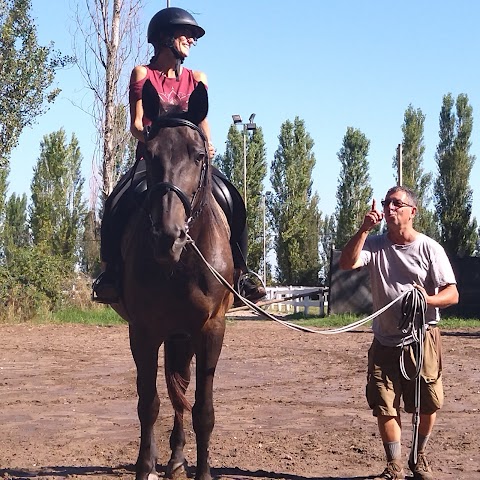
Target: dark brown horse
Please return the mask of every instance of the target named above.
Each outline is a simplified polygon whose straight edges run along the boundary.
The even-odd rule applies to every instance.
[[[156,386],[159,347],[164,344],[165,375],[168,392],[174,411],[174,424],[170,439],[171,457],[167,466],[167,476],[171,476],[186,465],[184,454],[185,436],[183,422],[184,410],[190,407],[185,395],[190,379],[190,367],[194,354],[196,358],[196,388],[192,416],[197,446],[196,480],[211,480],[208,456],[209,441],[214,425],[213,390],[214,374],[222,346],[225,328],[225,315],[233,300],[232,294],[216,280],[188,243],[191,237],[208,262],[229,282],[233,283],[233,264],[229,239],[230,232],[225,216],[212,195],[206,136],[197,125],[207,116],[208,98],[204,85],[200,83],[190,97],[188,111],[174,116],[163,112],[158,95],[148,80],[143,90],[143,103],[146,117],[155,120],[146,131],[145,154],[148,190],[145,201],[129,222],[122,239],[123,285],[121,300],[114,308],[129,324],[130,344],[137,371],[138,413],[141,426],[141,438],[136,470],[136,479],[156,478],[157,453],[154,436],[154,425],[159,412],[160,403]]]

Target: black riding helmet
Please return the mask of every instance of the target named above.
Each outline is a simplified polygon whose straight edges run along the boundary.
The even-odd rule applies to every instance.
[[[154,15],[149,24],[147,34],[147,41],[152,44],[163,33],[173,33],[176,27],[181,26],[187,26],[191,28],[196,39],[200,38],[205,34],[205,30],[199,26],[193,16],[183,9],[175,7],[169,7],[159,11]]]
[[[182,26],[188,26],[192,31],[196,40],[206,34],[204,29],[198,25],[196,21],[192,15],[183,9],[176,7],[168,7],[157,12],[153,17],[148,25],[147,36],[148,43],[154,44],[160,37],[163,33],[166,39],[163,45],[170,49],[176,58],[175,74],[178,82],[180,73],[180,65],[184,62],[184,57],[174,46],[174,40],[173,35],[176,28]]]

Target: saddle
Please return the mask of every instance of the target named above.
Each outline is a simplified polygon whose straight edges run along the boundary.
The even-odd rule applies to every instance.
[[[125,226],[133,211],[141,205],[146,195],[147,189],[146,168],[144,159],[140,158],[135,164],[119,181],[105,203],[104,214],[102,219],[101,236],[101,258],[108,263],[118,262],[120,258],[120,239]],[[243,252],[244,237],[246,236],[246,212],[242,197],[238,191],[222,172],[215,167],[212,167],[212,193],[225,214],[231,231],[231,237],[230,241],[235,264],[245,264],[246,252]]]

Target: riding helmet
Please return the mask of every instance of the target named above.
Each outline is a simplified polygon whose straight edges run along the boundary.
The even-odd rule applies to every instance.
[[[184,9],[176,7],[168,7],[157,12],[152,18],[148,26],[147,37],[148,42],[151,43],[163,32],[169,32],[178,26],[189,26],[192,30],[196,38],[200,38],[205,34],[205,30],[199,26],[193,16]]]

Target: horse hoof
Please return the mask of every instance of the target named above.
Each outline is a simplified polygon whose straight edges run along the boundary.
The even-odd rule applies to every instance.
[[[175,479],[179,478],[180,477],[186,477],[187,471],[187,461],[185,460],[182,462],[169,462],[166,473],[166,478]]]
[[[159,478],[157,474],[150,473],[147,478],[147,480],[159,480]]]

